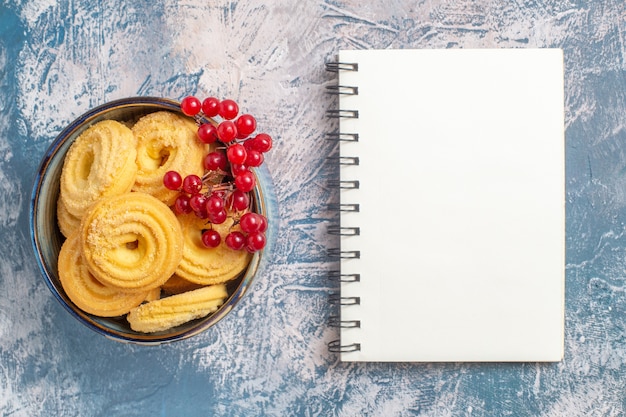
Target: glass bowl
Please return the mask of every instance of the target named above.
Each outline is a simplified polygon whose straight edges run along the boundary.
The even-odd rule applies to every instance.
[[[277,222],[274,218],[274,210],[276,203],[270,174],[265,166],[253,169],[257,179],[257,184],[251,194],[257,212],[267,217],[269,226],[266,232],[267,242],[266,246],[262,251],[256,252],[247,268],[238,278],[227,283],[229,296],[221,307],[215,312],[206,317],[192,321],[163,332],[146,334],[133,331],[124,317],[104,318],[85,313],[74,305],[62,288],[58,274],[57,258],[64,239],[57,225],[57,201],[59,193],[61,173],[65,156],[70,146],[80,134],[90,126],[103,120],[133,121],[146,114],[163,110],[181,114],[179,102],[163,98],[149,97],[131,97],[110,102],[89,110],[68,125],[54,140],[46,151],[38,168],[31,195],[29,219],[31,240],[37,264],[49,289],[60,304],[78,321],[97,333],[117,341],[139,344],[158,344],[185,339],[205,331],[229,314],[239,301],[243,298],[270,255]]]

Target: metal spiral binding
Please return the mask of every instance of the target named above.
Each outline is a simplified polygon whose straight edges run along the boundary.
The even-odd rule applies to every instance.
[[[361,326],[361,321],[359,320],[341,320],[340,316],[330,316],[329,319],[329,324],[331,327],[352,328],[360,328]]]
[[[342,203],[340,204],[329,204],[327,208],[331,211],[356,212],[360,212],[360,205],[358,204],[354,204]]]
[[[348,259],[360,259],[360,251],[343,251],[339,248],[332,248],[330,249],[329,249],[327,253],[328,253],[329,257],[335,258]]]
[[[359,189],[360,184],[358,180],[340,181],[342,180],[329,180],[328,182],[328,186],[333,188],[350,189]]]
[[[348,133],[336,132],[326,133],[326,140],[336,141],[357,142],[359,141],[359,134],[357,133]]]
[[[357,296],[341,296],[341,291],[329,294],[329,303],[336,305],[343,306],[360,305],[361,299]],[[339,270],[329,271],[328,279],[348,284],[360,282],[361,278],[360,273],[343,273]],[[340,339],[328,342],[328,351],[341,353],[361,351],[361,343],[342,344]],[[348,328],[361,328],[361,320],[341,320],[340,315],[331,315],[329,319],[329,325],[333,327]],[[354,236],[360,235],[360,228],[337,225],[328,226],[329,235]],[[359,142],[359,133],[332,132],[326,134],[326,140],[348,142]],[[329,257],[344,259],[360,259],[360,250],[341,250],[341,248],[333,248],[328,250]],[[335,95],[358,95],[359,91],[357,86],[335,85],[326,87],[327,93]],[[334,109],[326,111],[326,118],[336,118],[359,119],[359,110]],[[358,71],[358,63],[328,62],[325,69],[332,72],[347,71]],[[344,189],[359,189],[359,180],[329,180],[329,187]],[[329,210],[344,212],[360,212],[360,205],[355,203],[329,204]],[[338,156],[327,158],[342,165],[359,165],[359,157],[348,157]]]
[[[335,156],[330,156],[325,159],[332,161],[336,161],[341,165],[359,165],[359,157],[355,157]]]
[[[336,270],[334,271],[330,271],[328,275],[328,279],[330,280],[342,282],[360,282],[360,274],[356,273],[348,274],[342,274],[341,271]]]
[[[361,347],[360,343],[354,343],[347,345],[341,345],[340,340],[334,340],[328,343],[328,350],[333,353],[340,353],[360,351]]]
[[[356,296],[351,296],[347,297],[345,296],[341,296],[340,293],[330,293],[329,296],[329,302],[332,304],[337,304],[342,306],[355,305],[360,305],[360,297]]]
[[[359,165],[359,158],[357,157],[335,156],[329,156],[325,158],[329,161],[335,162],[339,164],[340,165]]]
[[[326,86],[326,89],[328,94],[337,95],[358,95],[358,87],[354,86],[334,85],[330,85],[332,86]]]
[[[358,71],[358,63],[353,63],[333,62],[327,62],[325,65],[326,70],[330,72],[347,71]]]
[[[359,118],[359,114],[358,110],[335,109],[330,109],[326,111],[326,117],[329,118]]]
[[[341,345],[340,340],[335,340],[328,343],[328,348],[330,352],[335,353],[340,353],[360,351],[362,346],[358,343],[353,343],[349,345]]]
[[[332,225],[328,227],[327,232],[328,234],[333,235],[352,236],[356,236],[360,235],[360,228],[358,227],[344,227],[333,225]]]

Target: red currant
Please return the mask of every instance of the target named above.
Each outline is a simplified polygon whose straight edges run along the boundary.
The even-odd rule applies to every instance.
[[[266,244],[266,238],[263,232],[254,232],[249,234],[246,238],[246,250],[249,252],[255,252],[260,250],[264,248]]]
[[[246,243],[246,236],[242,233],[237,231],[233,231],[228,234],[225,239],[225,242],[228,247],[234,250],[242,250]]]
[[[231,194],[228,199],[228,206],[232,209],[240,211],[247,209],[249,205],[250,200],[248,194],[237,189],[235,189]]]
[[[221,241],[221,237],[220,234],[216,230],[210,229],[211,230],[207,230],[202,233],[202,242],[206,247],[211,248],[213,248],[218,247]]]
[[[208,199],[204,194],[198,193],[192,195],[189,200],[189,204],[192,210],[199,213],[205,210],[206,204]]]
[[[235,176],[235,187],[243,192],[249,192],[255,187],[256,183],[256,178],[252,172],[247,170]]]
[[[207,97],[202,103],[202,110],[204,114],[208,117],[213,117],[218,116],[220,100],[214,97]]]
[[[229,99],[225,99],[219,103],[219,107],[218,114],[223,118],[227,120],[231,120],[235,118],[239,111],[238,104],[234,101]]]
[[[264,160],[264,157],[262,153],[258,151],[253,149],[249,149],[248,151],[247,149],[247,155],[246,159],[244,163],[247,166],[253,167],[257,167],[261,166]]]
[[[251,139],[252,141],[251,147],[256,150],[263,153],[268,152],[272,147],[272,139],[269,135],[264,133],[260,133]]]
[[[224,210],[225,204],[224,199],[218,195],[213,194],[207,198],[205,205],[207,211],[210,215],[218,213]]]
[[[240,226],[242,231],[246,233],[251,233],[258,232],[262,221],[257,213],[249,212],[241,216],[240,221]]]
[[[199,113],[202,107],[200,100],[193,96],[189,96],[184,98],[181,102],[180,106],[181,110],[185,115],[193,117]]]
[[[202,181],[200,177],[194,174],[190,174],[184,178],[183,183],[183,190],[187,193],[192,195],[197,193],[201,191],[202,187]]]
[[[226,170],[228,163],[226,155],[220,151],[214,151],[209,153],[204,157],[203,163],[205,170],[211,171],[222,170],[222,171]]]
[[[228,147],[227,152],[227,157],[231,164],[243,164],[247,158],[247,154],[246,150],[243,145],[239,144],[235,144]]]
[[[262,133],[251,136],[257,128],[257,120],[250,114],[239,114],[239,108],[236,102],[230,99],[220,100],[214,97],[208,97],[201,102],[196,97],[188,96],[181,101],[181,110],[185,115],[194,117],[200,114],[209,118],[221,117],[200,123],[197,132],[198,140],[206,144],[211,144],[219,140],[225,145],[217,150],[209,153],[203,158],[204,176],[190,175],[183,178],[177,171],[168,171],[163,178],[163,184],[167,189],[181,191],[175,200],[172,208],[177,215],[194,212],[196,216],[214,224],[220,224],[228,220],[228,213],[226,209],[236,211],[233,219],[239,223],[241,230],[231,232],[223,239],[217,230],[210,229],[202,232],[202,242],[207,247],[218,247],[223,240],[227,247],[236,250],[246,249],[250,253],[263,249],[266,245],[268,222],[265,216],[252,212],[246,212],[251,207],[251,198],[249,194],[255,187],[257,179],[250,167],[260,167],[264,161],[264,153],[273,148],[272,139],[268,134]],[[209,189],[217,188],[211,194],[202,193],[205,180]],[[226,176],[227,183],[219,184],[222,175]]]
[[[236,176],[241,174],[242,173],[249,171],[248,167],[242,164],[230,164],[231,171],[232,175],[236,177]]]
[[[215,142],[217,139],[217,130],[215,126],[210,123],[204,123],[199,126],[197,134],[198,138],[204,143],[209,144]]]
[[[217,133],[218,137],[222,142],[227,143],[232,141],[236,138],[237,134],[237,130],[234,122],[229,120],[225,120],[220,123],[217,128]]]
[[[240,140],[241,139],[245,138],[255,131],[256,127],[256,119],[252,115],[248,114],[243,114],[237,118],[235,122],[239,136]]]
[[[213,223],[216,224],[222,224],[228,218],[226,210],[223,209],[215,213],[209,213],[207,212],[209,220]]]
[[[170,190],[179,190],[182,184],[182,177],[178,172],[174,171],[169,171],[164,174],[163,183],[166,188]]]
[[[174,211],[178,214],[185,214],[193,212],[190,206],[190,197],[184,194],[180,194],[176,199],[174,203]]]

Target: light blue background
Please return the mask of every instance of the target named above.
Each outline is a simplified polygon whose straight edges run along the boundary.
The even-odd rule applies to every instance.
[[[626,383],[626,234],[625,70],[626,12],[623,0],[432,1],[202,1],[198,0],[88,1],[0,1],[0,334],[0,414],[8,416],[210,416],[617,416],[624,415]],[[560,47],[565,53],[567,200],[566,347],[564,361],[556,364],[341,364],[326,346],[338,333],[328,323],[334,307],[329,306],[327,272],[336,266],[324,254],[338,243],[325,234],[326,227],[338,219],[326,206],[338,202],[338,193],[325,185],[337,172],[324,158],[337,150],[323,135],[337,126],[323,116],[335,103],[323,90],[335,80],[323,67],[340,48],[391,48]],[[212,329],[191,340],[158,347],[142,347],[110,341],[77,324],[53,298],[37,271],[29,244],[27,218],[30,189],[40,156],[64,125],[90,107],[119,97],[153,95],[179,99],[188,94],[234,98],[275,136],[275,146],[267,160],[280,204],[280,227],[272,264],[233,313]]]

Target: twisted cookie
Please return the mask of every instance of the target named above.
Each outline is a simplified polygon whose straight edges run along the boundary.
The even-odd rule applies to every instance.
[[[81,223],[80,234],[83,256],[86,264],[96,279],[106,285],[125,291],[147,290],[159,287],[173,274],[182,257],[182,233],[179,222],[169,207],[150,195],[137,192],[132,192],[103,199],[95,203],[85,215]]]
[[[102,197],[129,192],[135,180],[137,169],[135,162],[136,152],[136,142],[131,130],[120,122],[109,120],[105,120],[92,125],[79,136],[71,146],[65,158],[60,181],[60,198],[65,210],[74,217],[80,219],[89,206]]]
[[[140,191],[154,196],[168,205],[172,205],[178,194],[177,191],[168,190],[163,184],[163,177],[166,172],[172,170],[176,171],[184,177],[191,174],[202,176],[204,172],[203,159],[206,150],[204,145],[197,138],[197,126],[193,120],[167,111],[161,111],[142,116],[131,129],[137,141],[137,154],[136,163],[139,171],[132,191]]]
[[[75,233],[65,240],[61,248],[58,260],[58,270],[61,283],[65,292],[72,302],[85,312],[103,317],[113,317],[128,313],[130,309],[137,306],[148,297],[150,291],[122,292],[113,288],[105,286],[94,278],[83,261],[81,254],[79,235]]]
[[[203,285],[208,285],[222,283],[236,278],[248,265],[252,255],[244,250],[231,250],[223,241],[218,247],[210,249],[203,245],[201,238],[202,232],[206,227],[206,221],[199,218],[193,214],[178,215],[184,237],[183,257],[176,271],[177,275],[190,282]],[[224,236],[231,230],[240,230],[238,225],[233,226],[233,219],[229,218],[222,224],[215,224],[211,226]]]
[[[217,310],[227,297],[226,287],[222,285],[213,285],[186,292],[143,304],[131,310],[127,317],[131,327],[135,331],[148,333],[166,330],[194,319],[203,317]]]

